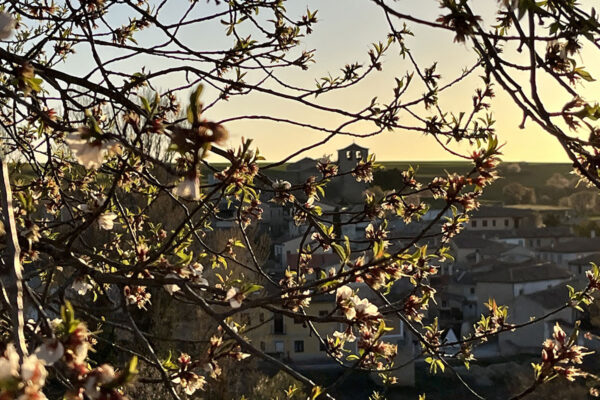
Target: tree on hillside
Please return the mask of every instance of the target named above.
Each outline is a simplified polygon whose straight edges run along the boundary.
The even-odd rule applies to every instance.
[[[444,343],[437,322],[426,319],[427,308],[437,307],[430,279],[449,256],[448,242],[462,230],[484,189],[496,180],[503,132],[496,132],[491,103],[496,91],[503,91],[522,112],[522,128],[534,123],[558,141],[584,183],[600,189],[598,148],[600,107],[580,92],[582,83],[593,82],[594,72],[581,63],[600,48],[600,24],[594,10],[569,0],[503,0],[494,5],[494,14],[477,12],[475,0],[441,0],[439,12],[424,20],[402,10],[400,1],[371,0],[381,13],[389,33],[358,59],[304,86],[292,77],[293,71],[311,71],[317,50],[307,49],[303,42],[319,24],[316,9],[296,11],[284,0],[219,1],[87,0],[73,1],[0,1],[0,123],[2,134],[0,193],[5,245],[2,249],[2,322],[0,398],[124,399],[133,380],[145,386],[143,393],[165,393],[175,400],[210,388],[229,375],[235,363],[250,357],[270,363],[290,375],[310,398],[331,398],[338,381],[321,387],[304,374],[267,353],[250,339],[252,327],[241,316],[252,311],[282,314],[305,324],[335,362],[346,368],[339,381],[355,370],[379,372],[391,386],[396,343],[386,339],[389,318],[399,318],[419,344],[432,373],[448,372],[475,397],[479,398],[450,361],[474,362],[473,349],[493,336],[516,329],[505,306],[490,300],[485,315],[459,343]],[[366,194],[361,204],[329,211],[318,205],[326,186],[350,176],[363,184],[373,181],[374,155],[343,171],[328,156],[318,160],[315,175],[297,183],[273,179],[269,172],[337,137],[369,138],[385,131],[416,132],[430,136],[453,157],[472,164],[470,171],[420,179],[413,168],[400,171],[398,185],[376,197]],[[292,209],[294,223],[302,229],[298,260],[277,278],[267,272],[250,234],[260,220],[265,202]],[[512,398],[521,399],[555,377],[592,379],[579,366],[587,350],[576,343],[577,327],[571,336],[557,326],[552,337],[540,344],[542,355],[527,386]],[[201,350],[186,354],[181,343],[151,332],[157,292],[198,310],[198,322],[214,328]],[[409,45],[413,27],[449,32],[460,46],[473,47],[473,64],[457,76],[441,78],[436,62],[424,66]],[[281,135],[283,126],[318,135],[314,142],[267,164],[250,137],[229,137],[230,125],[260,120]],[[388,226],[397,218],[410,225],[426,213],[428,204],[406,200],[432,197],[443,205],[410,239],[391,237]],[[392,79],[385,99],[375,97],[368,79],[386,67],[384,61],[399,53],[408,68]],[[592,269],[587,287],[573,291],[562,308],[586,306],[600,285],[600,271]],[[338,264],[317,274],[309,260],[323,250],[337,254]],[[329,99],[360,87],[365,90],[359,106],[331,105]],[[440,99],[457,87],[469,100],[465,109],[445,109]],[[311,310],[311,300],[326,294],[336,297],[329,313],[322,315]],[[222,247],[207,239],[222,223],[235,229]],[[274,101],[285,106],[247,113],[245,99]],[[349,240],[340,226],[368,222],[363,239]],[[398,281],[410,282],[411,292],[393,302],[387,297]],[[330,336],[318,334],[327,323],[342,327]],[[472,145],[465,155],[453,149],[458,142]],[[284,108],[294,106],[303,112],[286,114]],[[219,212],[225,207],[233,211],[228,217]],[[288,398],[299,392],[291,385]]]
[[[536,197],[535,188],[527,187],[517,182],[511,182],[503,187],[502,191],[503,197],[507,204],[536,204]]]

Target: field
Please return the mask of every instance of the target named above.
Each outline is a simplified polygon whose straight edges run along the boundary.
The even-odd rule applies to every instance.
[[[490,187],[486,189],[483,199],[490,201],[504,201],[504,196],[502,190],[509,183],[516,182],[534,189],[539,203],[550,204],[556,204],[559,198],[567,194],[574,189],[562,191],[547,185],[547,180],[558,172],[565,177],[574,180],[574,178],[570,173],[572,169],[570,165],[565,163],[522,163],[505,163],[500,165],[499,170],[501,178]],[[471,169],[471,164],[467,162],[446,162],[442,161],[430,162],[402,162],[381,162],[383,169],[376,176],[376,184],[385,189],[393,189],[388,185],[395,180],[393,170],[404,170],[412,166],[418,170],[418,180],[423,183],[431,180],[433,177],[443,175],[447,172],[466,173]],[[518,164],[518,168],[513,166]],[[382,179],[377,180],[378,176]]]

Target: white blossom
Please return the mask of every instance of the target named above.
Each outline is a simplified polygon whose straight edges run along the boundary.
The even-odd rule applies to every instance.
[[[64,346],[60,341],[55,339],[46,341],[40,346],[36,349],[34,354],[47,365],[52,365],[57,361],[61,359],[64,353]]]
[[[47,371],[44,366],[42,361],[34,354],[24,357],[21,367],[21,379],[25,382],[30,384],[36,387],[41,387],[44,385],[46,376],[47,376]]]
[[[191,177],[187,177],[176,186],[173,191],[173,194],[184,199],[196,201],[201,199],[200,181],[198,176],[193,177],[189,176]]]
[[[349,299],[353,296],[353,292],[351,288],[350,287],[345,285],[340,287],[336,290],[336,302],[338,302]]]
[[[172,295],[176,292],[179,291],[180,291],[180,289],[179,285],[175,284],[165,284],[167,285],[163,285],[163,286],[168,293]],[[164,277],[166,278],[178,278],[178,276],[174,274],[169,274]]]
[[[115,379],[115,372],[113,367],[107,364],[103,364],[95,369],[89,373],[84,386],[86,395],[91,399],[95,400],[100,398],[102,394],[99,387],[108,383]]]
[[[71,286],[71,288],[75,291],[80,295],[84,296],[89,290],[93,288],[93,284],[92,286],[84,277],[79,277],[74,280]]]
[[[114,221],[117,217],[117,214],[116,214],[112,212],[104,212],[98,217],[97,221],[100,228],[101,229],[108,230],[112,230],[114,226]]]
[[[370,303],[368,299],[358,299],[356,296],[354,300],[355,305],[356,313],[363,317],[373,317],[379,315],[378,308],[374,304]]]
[[[234,308],[240,308],[242,304],[242,302],[245,297],[241,292],[239,288],[233,287],[228,290],[228,291],[225,298],[225,301],[229,301],[231,307]]]
[[[12,34],[16,24],[16,22],[10,14],[4,12],[0,12],[0,40],[4,40],[9,38]]]
[[[291,185],[290,182],[283,180],[275,180],[277,181],[273,182],[272,187],[274,190],[280,191],[287,190],[291,189]]]
[[[19,369],[19,356],[13,344],[8,344],[4,354],[0,359],[0,382],[11,378],[18,377]]]
[[[105,156],[110,153],[116,151],[117,145],[113,142],[100,140],[89,137],[85,137],[87,128],[81,128],[76,132],[69,133],[65,140],[78,162],[88,169],[97,169],[101,166]]]

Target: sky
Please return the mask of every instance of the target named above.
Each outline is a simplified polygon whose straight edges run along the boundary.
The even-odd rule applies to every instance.
[[[367,52],[372,42],[385,41],[388,29],[383,13],[370,0],[292,0],[287,7],[290,14],[298,16],[305,9],[318,9],[318,22],[314,28],[314,32],[301,43],[300,49],[316,49],[316,62],[306,72],[299,69],[279,73],[278,77],[290,83],[314,87],[315,80],[330,73],[334,74],[346,64],[355,62],[368,63]],[[492,103],[498,136],[503,146],[503,159],[507,161],[552,162],[569,162],[557,141],[532,123],[528,123],[525,129],[519,129],[522,116],[509,97],[500,87],[495,86],[497,96]],[[369,148],[381,160],[457,160],[439,146],[432,137],[413,132],[396,130],[365,139],[355,139],[345,136],[335,138],[328,143],[295,158],[307,156],[316,157],[331,153],[354,142]],[[324,137],[324,133],[267,121],[243,120],[226,124],[231,134],[230,145],[237,146],[241,137],[252,138],[262,154],[271,161],[282,159],[299,148],[315,143]],[[429,66],[437,61],[441,86],[457,77],[463,69],[471,66],[475,60],[474,53],[468,45],[455,43],[449,33],[408,23],[415,35],[406,41],[420,65]],[[226,119],[238,115],[267,114],[334,128],[343,121],[342,117],[321,112],[284,100],[261,94],[252,94],[220,103],[205,113],[205,117],[214,120]],[[395,77],[401,77],[411,69],[407,60],[399,56],[396,46],[384,59],[383,72],[377,72],[356,87],[334,94],[308,99],[324,105],[339,106],[352,111],[360,110],[374,97],[389,100]],[[181,31],[181,39],[196,49],[219,49],[229,46],[232,38],[226,37],[224,25],[216,23],[202,27]],[[481,86],[479,77],[474,76],[439,97],[443,109],[457,112],[470,107],[473,88]],[[392,4],[412,15],[433,19],[441,13],[435,0],[406,0]],[[161,60],[139,59],[123,62],[120,66],[125,69],[137,68],[144,64],[149,71],[168,66]],[[559,109],[568,99],[555,95],[556,87],[542,85],[542,97]],[[172,0],[166,6],[164,20],[175,19],[183,10]],[[185,80],[180,76],[155,82],[161,89],[182,84]],[[490,0],[473,3],[483,7],[477,11],[489,16],[498,2]],[[89,62],[84,52],[78,54],[62,68],[69,71],[77,64]],[[407,101],[419,96],[424,92],[422,84],[415,79],[415,88],[407,92]],[[141,45],[150,45],[158,39],[150,33],[136,37]],[[599,88],[593,83],[579,88],[585,94],[592,94]],[[114,24],[127,18],[126,14],[112,13],[108,16]],[[358,124],[352,131],[369,132],[371,127]],[[208,88],[204,94],[207,102],[217,94]],[[470,151],[467,144],[451,147],[462,152]],[[198,14],[214,6],[204,4],[196,8]],[[402,114],[399,122],[409,124],[414,121]],[[593,72],[599,61],[596,57],[587,69]],[[111,51],[102,54],[107,57],[119,54]],[[277,88],[275,84],[267,82],[268,87]],[[258,79],[249,74],[249,80]]]

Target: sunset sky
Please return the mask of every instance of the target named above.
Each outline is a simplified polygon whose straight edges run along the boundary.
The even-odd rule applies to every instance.
[[[330,73],[334,74],[347,63],[368,63],[367,52],[372,42],[385,41],[389,30],[382,11],[368,0],[329,0],[315,1],[297,0],[287,9],[295,16],[307,8],[318,9],[319,22],[310,36],[301,44],[301,49],[316,49],[316,62],[306,72],[298,69],[279,73],[278,77],[292,84],[315,88],[315,80]],[[503,159],[511,161],[548,162],[568,162],[557,141],[529,122],[524,130],[518,128],[523,116],[499,86],[494,86],[497,95],[492,105],[495,114],[497,132],[501,142],[506,142]],[[433,139],[414,132],[394,131],[366,139],[353,139],[349,137],[337,137],[328,143],[297,158],[305,156],[317,157],[330,153],[355,141],[376,153],[378,160],[437,160],[456,159],[445,152]],[[409,24],[416,36],[406,40],[421,67],[427,67],[438,60],[438,72],[442,75],[441,86],[457,77],[463,69],[472,66],[475,61],[474,53],[469,45],[453,43],[453,38],[449,33]],[[253,138],[260,151],[270,162],[280,159],[301,147],[319,141],[326,134],[271,122],[243,120],[226,124],[231,133],[230,145],[238,146],[241,136]],[[258,94],[252,94],[222,102],[205,114],[206,118],[218,120],[238,115],[266,114],[334,128],[344,120],[340,117],[318,112],[293,102]],[[395,77],[400,77],[412,70],[407,60],[400,57],[396,45],[384,60],[384,71],[376,73],[356,87],[309,100],[325,105],[342,107],[351,111],[362,109],[376,96],[383,100],[389,100]],[[225,36],[225,27],[216,21],[199,29],[181,31],[181,37],[191,46],[198,49],[212,49],[225,48],[231,44],[231,38]],[[440,104],[444,110],[453,111],[469,110],[474,87],[481,87],[481,80],[476,75],[440,96]],[[440,13],[437,1],[406,1],[393,3],[394,7],[402,7],[404,12],[434,20]],[[552,85],[542,87],[542,98],[555,104],[554,110],[558,109],[571,98],[559,96]],[[406,102],[416,98],[424,92],[423,86],[415,75],[412,88],[406,95]],[[492,13],[498,2],[489,0],[483,4],[484,9],[478,11],[489,21],[494,22]],[[164,63],[146,59],[143,63],[150,70],[165,67]],[[172,6],[163,17],[167,19],[179,17],[182,10]],[[141,46],[157,41],[151,33],[138,37]],[[597,85],[589,83],[577,89],[587,94],[597,90]],[[176,82],[171,78],[156,82],[163,89],[180,82]],[[203,97],[208,104],[217,93],[207,88]],[[372,127],[355,125],[353,132],[368,132]],[[585,60],[590,70],[598,67],[599,60]],[[408,115],[402,113],[400,123],[415,124]],[[85,62],[84,55],[80,55],[70,62]],[[465,152],[469,147],[460,145],[452,148]],[[215,6],[203,4],[196,10],[205,10]],[[112,16],[115,22],[127,16]],[[125,63],[123,67],[130,68],[133,63]],[[140,61],[136,60],[135,67],[139,69]],[[249,81],[258,81],[249,75]],[[276,88],[275,84],[268,83],[269,87]]]

